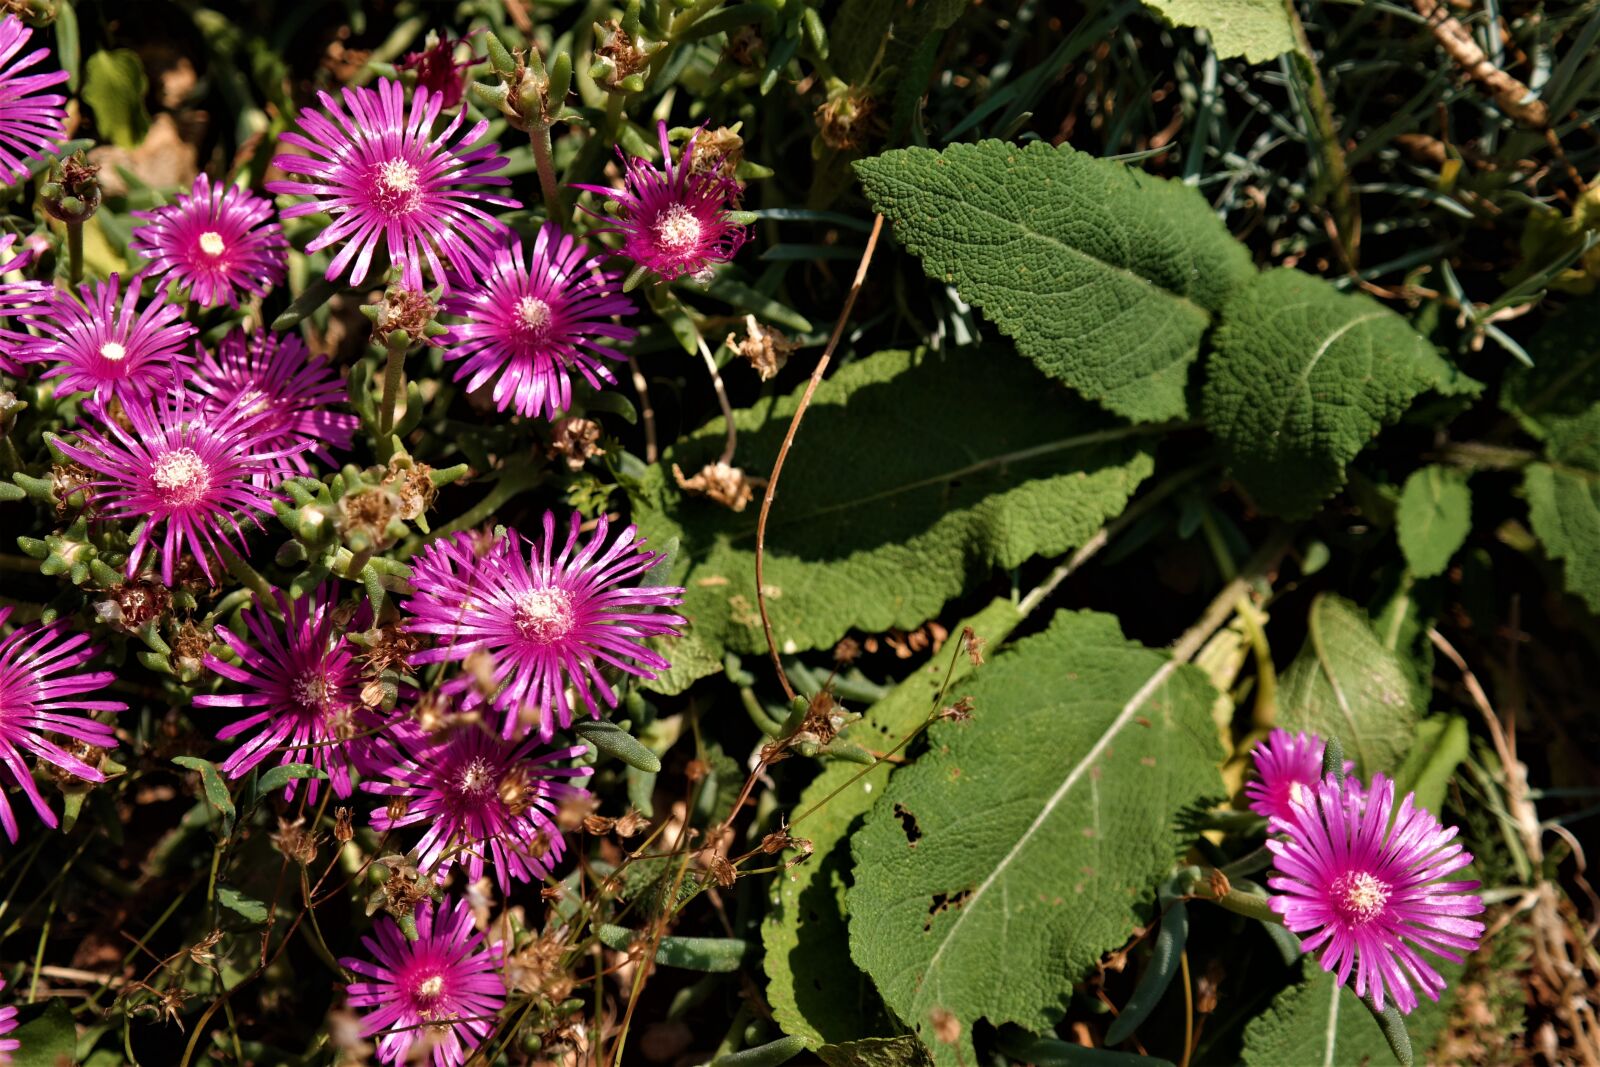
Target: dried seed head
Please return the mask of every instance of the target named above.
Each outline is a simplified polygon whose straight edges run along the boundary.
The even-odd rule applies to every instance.
[[[584,826],[587,820],[595,811],[599,803],[598,798],[588,794],[565,797],[556,814],[556,824],[562,832],[572,832]]]
[[[131,580],[114,589],[115,602],[119,611],[122,626],[129,630],[135,630],[166,613],[171,606],[171,592],[164,586],[153,581]]]
[[[376,674],[389,669],[404,670],[409,668],[409,657],[422,647],[421,635],[406,632],[399,623],[392,623],[369,631],[367,647],[358,653],[368,672]]]
[[[204,658],[210,647],[210,637],[193,623],[186,620],[179,628],[172,644],[174,656],[179,666],[187,671],[198,672],[204,667]]]
[[[968,626],[963,628],[963,637],[964,647],[972,666],[976,667],[984,664],[983,650],[987,643],[985,639],[976,634],[972,627]]]
[[[702,130],[695,137],[695,151],[691,161],[691,174],[715,173],[722,178],[734,179],[736,170],[743,159],[743,140],[735,128],[719,127],[714,130]]]
[[[597,836],[608,833],[615,825],[616,819],[592,814],[583,818],[582,825],[585,832]]]
[[[630,809],[624,816],[616,820],[615,831],[619,838],[628,839],[637,834],[648,825],[648,821],[638,810]]]
[[[370,539],[373,548],[379,550],[387,547],[392,540],[390,524],[398,516],[398,502],[395,496],[386,489],[377,487],[363,487],[345,495],[338,502],[338,530],[342,538],[348,541],[354,536]]]
[[[354,834],[353,823],[353,811],[347,807],[341,806],[336,809],[336,819],[334,833],[335,839],[342,844],[347,843],[352,839]]]
[[[733,333],[727,336],[725,343],[734,348],[753,366],[762,381],[770,380],[780,371],[797,347],[782,332],[758,322],[754,315],[746,315],[746,337],[738,341]]]
[[[709,871],[718,885],[725,888],[732,885],[738,877],[738,872],[724,852],[712,846],[707,846],[696,854],[697,861]]]
[[[392,796],[386,807],[386,815],[390,823],[395,823],[404,818],[409,808],[409,799],[403,796]]]
[[[75,462],[54,464],[50,471],[51,492],[56,502],[55,508],[57,519],[64,519],[70,510],[69,498],[91,480],[92,475],[86,468]]]
[[[320,842],[320,835],[305,828],[303,818],[296,819],[292,823],[280,816],[277,832],[270,834],[269,839],[284,856],[303,867],[308,866],[315,861]]]
[[[397,331],[403,332],[414,344],[426,339],[429,326],[438,311],[438,306],[423,292],[394,285],[385,291],[384,298],[377,311],[376,326],[381,338]]]
[[[709,763],[698,758],[687,763],[684,770],[685,778],[691,783],[699,782],[709,775],[711,769]]]
[[[767,485],[766,479],[746,475],[744,471],[719,460],[704,467],[692,478],[685,477],[680,467],[674,462],[673,475],[680,489],[692,495],[703,496],[736,512],[743,511],[753,498],[753,490]]]
[[[971,718],[975,705],[970,696],[963,696],[954,704],[941,709],[939,717],[952,721],[966,721]]]
[[[189,947],[187,953],[192,961],[197,965],[204,966],[216,957],[213,950],[223,937],[223,932],[219,929],[214,929],[199,942]]]
[[[858,148],[880,127],[876,113],[878,109],[875,99],[865,90],[854,86],[845,86],[830,93],[828,98],[815,112],[820,138],[827,147],[840,151]]]
[[[599,446],[602,430],[598,422],[586,418],[568,417],[559,420],[552,425],[549,458],[564,458],[569,469],[575,472],[581,470],[589,459],[606,453]]]

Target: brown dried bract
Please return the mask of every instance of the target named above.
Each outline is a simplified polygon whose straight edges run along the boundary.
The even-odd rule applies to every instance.
[[[166,613],[171,606],[171,593],[164,585],[151,581],[131,580],[118,587],[114,592],[115,602],[119,611],[122,626],[129,630],[135,630]]]
[[[718,886],[726,888],[735,882],[739,874],[725,853],[709,845],[696,854],[697,861],[710,872]]]
[[[84,488],[92,478],[91,472],[77,462],[53,464],[50,472],[51,492],[56,502],[55,509],[57,519],[64,519],[72,508],[68,501],[73,494]],[[92,503],[92,494],[85,493],[86,503]]]
[[[280,817],[277,832],[269,834],[269,838],[275,846],[283,855],[301,866],[308,866],[315,860],[320,843],[320,835],[305,828],[303,818],[298,818],[292,822]]]
[[[759,323],[753,315],[746,315],[746,336],[736,341],[736,335],[730,333],[724,343],[733,348],[754,367],[762,381],[770,380],[781,370],[797,347],[786,335],[776,329]]]
[[[951,705],[940,710],[940,717],[950,721],[956,721],[960,722],[969,720],[975,707],[973,700],[970,696],[964,696]]]
[[[353,813],[351,809],[345,806],[341,806],[336,809],[335,818],[334,838],[342,844],[347,843],[352,839],[354,834],[353,821]]]
[[[706,466],[692,478],[687,478],[675,462],[672,468],[674,477],[680,489],[692,495],[703,496],[736,512],[742,512],[753,498],[753,490],[766,485],[766,479],[746,475],[744,471],[719,460]]]
[[[432,480],[433,469],[429,466],[409,459],[402,461],[399,456],[391,459],[382,484],[392,489],[396,496],[397,512],[402,519],[414,520],[431,508],[438,492]]]
[[[551,459],[562,458],[570,470],[575,472],[581,470],[590,458],[605,455],[604,450],[598,446],[603,432],[600,424],[593,420],[576,417],[569,417],[558,420],[552,427],[549,454]]]
[[[982,666],[985,662],[983,654],[987,641],[976,633],[971,626],[963,627],[963,636],[964,648],[973,667]]]
[[[743,159],[743,140],[735,128],[721,127],[714,130],[702,130],[694,137],[695,150],[691,160],[691,174],[714,173],[723,178],[734,179],[736,170]]]

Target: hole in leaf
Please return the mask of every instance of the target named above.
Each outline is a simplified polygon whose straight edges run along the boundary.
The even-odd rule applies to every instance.
[[[924,925],[924,932],[930,931],[934,919],[938,914],[946,910],[955,910],[963,906],[974,891],[968,887],[953,894],[938,893],[933,896],[928,912],[928,918]]]
[[[896,803],[893,808],[893,812],[896,818],[900,820],[904,832],[910,846],[914,847],[922,835],[915,816],[900,803]]]

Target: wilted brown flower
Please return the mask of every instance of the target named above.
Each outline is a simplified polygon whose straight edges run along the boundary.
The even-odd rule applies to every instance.
[[[968,626],[963,628],[963,634],[964,648],[973,667],[984,665],[983,651],[987,643],[985,639],[976,634],[972,627]]]
[[[304,818],[298,818],[291,823],[280,816],[277,832],[269,834],[269,838],[282,854],[301,866],[308,866],[315,860],[320,843],[320,835],[304,827]]]
[[[702,130],[695,137],[695,152],[691,161],[691,174],[715,173],[723,178],[734,179],[736,170],[743,159],[743,141],[736,127],[719,127],[713,130]]]
[[[797,347],[781,331],[758,322],[754,315],[746,315],[746,337],[736,340],[736,335],[730,333],[724,342],[734,349],[753,366],[762,381],[770,380],[780,371]]]
[[[736,512],[743,511],[753,498],[753,489],[766,486],[766,479],[746,475],[744,471],[719,460],[704,467],[692,478],[686,478],[678,464],[673,464],[673,474],[679,488],[690,494],[703,496]]]
[[[575,472],[581,470],[589,459],[604,454],[604,450],[599,447],[602,429],[598,422],[586,418],[568,417],[557,421],[552,425],[549,452],[551,458],[563,457],[569,469]]]

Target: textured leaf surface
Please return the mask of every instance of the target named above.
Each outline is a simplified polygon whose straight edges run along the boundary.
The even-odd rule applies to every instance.
[[[942,152],[919,148],[894,150],[856,164],[872,206],[892,221],[897,239],[919,257],[929,276],[954,284],[965,300],[977,306],[1041,368],[1110,410],[1136,420],[1159,420],[1185,415],[1188,370],[1217,309],[1254,274],[1246,250],[1232,238],[1195,189],[1071,149],[1034,142],[1023,147],[992,140],[950,146]]]
[[[965,688],[977,704],[972,720],[935,724],[927,753],[896,774],[852,842],[857,882],[848,896],[852,953],[902,1020],[923,1035],[940,1063],[973,1062],[972,1025],[979,1018],[1045,1032],[1061,1017],[1075,982],[1107,951],[1124,942],[1183,846],[1177,815],[1223,790],[1215,764],[1221,753],[1208,712],[1215,695],[1202,672],[1124,638],[1114,616],[1063,612],[1046,631],[993,658]],[[932,1043],[930,1016],[936,1008],[952,1013],[963,1025],[960,1044]]]
[[[845,0],[829,24],[830,57],[841,77],[854,84],[864,83],[872,73],[875,62],[898,67],[929,35],[947,29],[972,4],[972,0],[923,0],[915,4],[907,4],[902,0]],[[893,38],[884,42],[892,28]]]
[[[973,582],[1036,555],[1057,555],[1078,546],[1122,507],[1153,466],[1134,429],[1118,424],[1048,382],[1027,363],[976,350],[957,350],[939,356],[886,351],[847,366],[818,389],[787,463],[767,531],[766,593],[779,646],[789,652],[829,646],[853,627],[869,633],[918,627]],[[688,654],[715,670],[723,651],[765,652],[754,588],[755,504],[740,513],[678,491],[670,473],[672,463],[691,473],[719,457],[725,433],[719,420],[670,449],[644,479],[635,519],[654,544],[682,540],[673,580],[688,589],[682,613],[691,619]],[[756,476],[768,473],[798,398],[792,395],[737,413],[739,463]]]
[[[133,148],[143,141],[151,121],[144,102],[148,87],[147,75],[138,53],[130,49],[96,51],[87,61],[82,97],[93,110],[97,127],[104,136],[122,148]]]
[[[870,1038],[827,1045],[817,1049],[817,1056],[829,1067],[933,1067],[934,1061],[923,1044],[914,1036],[903,1035],[892,1038]]]
[[[1286,52],[1297,50],[1294,35],[1282,0],[1147,0],[1147,6],[1159,13],[1172,24],[1202,28],[1209,33],[1213,47],[1220,58],[1240,56],[1253,63],[1267,62]]]
[[[1382,1031],[1366,1005],[1350,988],[1339,985],[1309,957],[1303,964],[1303,980],[1279,993],[1267,1010],[1252,1020],[1245,1030],[1244,1063],[1249,1067],[1284,1067],[1303,1064],[1324,1067],[1388,1067],[1396,1062]],[[1455,980],[1460,976],[1460,965],[1445,965],[1438,969],[1452,984],[1438,1004],[1424,999],[1405,1021],[1417,1059],[1420,1064],[1448,1020]]]
[[[1235,476],[1264,510],[1289,517],[1304,517],[1344,484],[1347,464],[1389,423],[1395,422],[1418,394],[1431,389],[1446,395],[1472,391],[1478,384],[1456,372],[1403,318],[1366,296],[1341,293],[1319,278],[1282,268],[1261,275],[1226,305],[1208,364],[1203,403],[1204,418],[1226,447]]]
[[[1384,646],[1365,611],[1344,599],[1322,594],[1311,604],[1306,642],[1279,682],[1279,724],[1291,731],[1305,730],[1339,737],[1348,758],[1356,762],[1356,773],[1363,778],[1380,771],[1391,775],[1405,759],[1418,722],[1426,708],[1427,694],[1400,653]]]
[[[853,880],[849,838],[886,787],[893,764],[884,761],[869,769],[847,762],[830,763],[802,792],[793,811],[807,814],[793,832],[814,844],[812,859],[780,874],[774,881],[771,904],[763,928],[769,1003],[784,1032],[805,1037],[809,1046],[861,1036],[881,1022],[882,1004],[870,981],[851,961],[847,939],[844,893]],[[888,751],[925,720],[948,674],[952,702],[967,691],[960,681],[973,670],[969,657],[945,649],[865,712],[862,720],[847,731],[846,738],[880,751]],[[1008,599],[1000,599],[950,631],[958,635],[968,625],[993,649],[1000,645],[1020,619],[1015,605]]]
[[[77,1033],[72,1014],[60,997],[50,999],[39,1013],[29,1017],[32,1007],[22,1009],[21,1024],[8,1036],[20,1042],[20,1048],[11,1054],[11,1067],[61,1067],[75,1062]]]
[[[1417,578],[1429,578],[1443,573],[1452,557],[1465,541],[1471,526],[1471,495],[1464,472],[1435,465],[1419,469],[1409,476],[1402,491],[1397,514],[1397,530],[1399,543],[1411,573]]]

